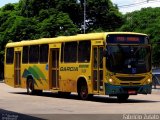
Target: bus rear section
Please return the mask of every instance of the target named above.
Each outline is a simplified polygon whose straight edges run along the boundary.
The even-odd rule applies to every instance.
[[[13,87],[20,87],[21,85],[21,48],[8,47],[10,48],[6,48],[5,58],[4,65],[4,73],[5,83]]]

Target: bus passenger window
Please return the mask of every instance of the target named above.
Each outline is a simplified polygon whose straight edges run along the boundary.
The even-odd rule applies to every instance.
[[[66,42],[64,48],[64,62],[76,62],[77,60],[77,42]]]
[[[39,59],[39,45],[31,45],[29,51],[29,62],[32,63],[38,63]]]
[[[48,61],[48,48],[49,48],[48,44],[42,44],[44,45],[40,45],[40,63],[47,63]]]
[[[22,62],[23,63],[28,63],[28,46],[24,46],[23,49]]]
[[[8,64],[12,64],[13,63],[14,55],[14,48],[7,48],[6,59],[6,63]]]
[[[90,60],[90,53],[91,47],[91,43],[88,39],[88,41],[81,41],[79,42],[78,51],[78,62],[89,62]]]

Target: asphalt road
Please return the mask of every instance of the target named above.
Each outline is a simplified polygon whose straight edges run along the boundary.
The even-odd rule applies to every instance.
[[[117,99],[115,98],[110,98],[107,96],[96,96],[91,100],[87,101],[79,100],[77,95],[75,94],[71,94],[70,96],[66,97],[59,96],[58,94],[49,92],[45,92],[41,95],[40,96],[32,95],[27,95],[25,89],[15,88],[13,88],[3,83],[0,83],[0,119],[8,117],[14,118],[14,120],[17,120],[17,118],[30,119],[41,119],[43,118],[48,119],[53,118],[53,115],[57,115],[55,119],[58,117],[66,119],[64,115],[68,114],[71,118],[70,117],[71,120],[73,116],[78,114],[78,115],[82,116],[82,114],[88,115],[86,114],[88,114],[93,117],[92,120],[94,120],[96,115],[102,114],[106,115],[107,114],[113,116],[112,113],[116,115],[120,114],[123,119],[123,114],[160,114],[160,94],[159,90],[154,90],[152,94],[150,95],[142,95],[130,96],[128,101],[124,103],[119,103]],[[50,118],[46,118],[46,116],[48,117]],[[74,117],[77,118],[77,116]]]

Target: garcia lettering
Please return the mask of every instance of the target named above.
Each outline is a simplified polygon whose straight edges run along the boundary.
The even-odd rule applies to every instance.
[[[60,71],[78,71],[78,67],[62,67],[61,66]]]

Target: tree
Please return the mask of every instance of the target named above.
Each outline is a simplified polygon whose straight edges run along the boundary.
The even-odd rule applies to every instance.
[[[121,27],[124,21],[122,17],[122,15],[118,10],[117,6],[116,5],[114,6],[110,0],[98,0],[100,1],[94,0],[86,0],[86,14],[87,18],[86,16],[87,30],[88,32],[95,31],[97,28],[97,30],[108,31],[115,31],[117,28]],[[84,0],[81,0],[81,5],[83,5]]]
[[[66,13],[75,25],[78,26],[79,29],[82,29],[83,23],[83,11],[84,9],[83,4],[84,0],[45,0],[47,1],[41,0],[20,0],[19,6],[21,15],[25,17],[35,17],[40,16],[41,11],[44,10],[48,11],[53,8],[60,12]],[[87,28],[87,32],[90,32],[98,30],[109,31],[113,31],[120,27],[123,23],[124,21],[122,17],[122,15],[118,10],[117,6],[112,4],[113,3],[109,0],[98,0],[100,1],[94,0],[86,0],[86,18]]]
[[[68,14],[60,12],[59,12],[56,10],[52,8],[52,9],[48,10],[50,11],[43,10],[39,13],[42,13],[40,14],[40,18],[39,18],[41,22],[39,23],[38,24],[38,28],[37,28],[39,36],[39,38],[44,37],[53,37],[63,35],[72,35],[77,33],[78,31],[77,27],[73,23],[69,17]],[[46,13],[48,14],[45,14]]]
[[[10,11],[15,10],[14,6],[15,8],[14,4],[8,3],[10,4],[6,4],[3,8],[2,6],[2,11],[9,11],[10,9]]]

